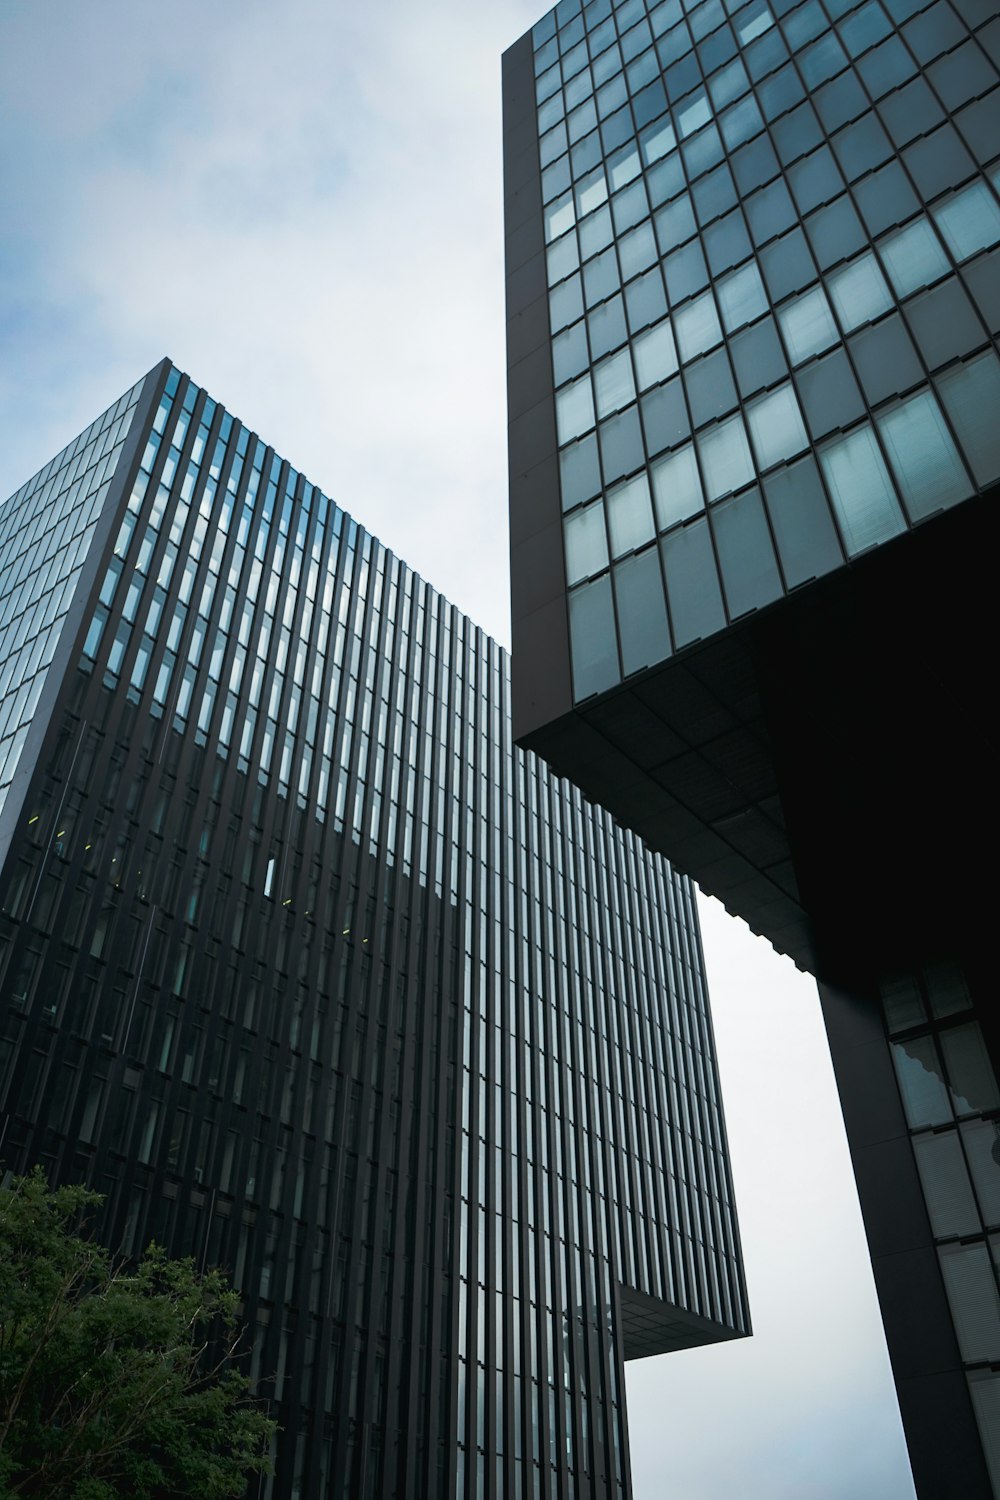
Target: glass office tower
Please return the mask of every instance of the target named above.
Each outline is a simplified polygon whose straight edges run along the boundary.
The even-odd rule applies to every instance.
[[[562,0],[504,59],[514,739],[537,752],[819,979],[917,1489],[924,1500],[1000,1494],[1000,1211],[998,1037],[988,881],[993,729],[983,650],[993,631],[993,498],[1000,475],[1000,17],[983,0]]]
[[[510,738],[508,660],[499,647],[190,380],[164,361],[0,509],[2,705],[0,1134],[7,1168],[43,1164],[52,1181],[83,1181],[107,1195],[99,1232],[130,1255],[154,1237],[172,1253],[228,1269],[243,1297],[253,1375],[281,1421],[269,1497],[618,1497],[629,1493],[622,1359],[742,1335],[749,1329],[692,887]]]

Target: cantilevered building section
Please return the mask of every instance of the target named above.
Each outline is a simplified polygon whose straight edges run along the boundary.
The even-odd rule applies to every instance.
[[[629,1494],[622,1359],[742,1335],[748,1323],[692,887],[510,739],[508,659],[494,643],[190,380],[164,362],[1,508],[2,1022],[0,1129],[8,1168],[43,1164],[53,1181],[84,1181],[107,1195],[100,1233],[130,1255],[154,1237],[171,1253],[226,1267],[243,1295],[255,1375],[282,1423],[268,1496],[613,1497]]]
[[[991,1236],[1000,1226],[1000,1177],[994,1141],[1000,1098],[989,891],[992,713],[988,666],[995,584],[993,503],[1000,474],[1000,16],[977,0],[701,0],[565,0],[504,56],[514,734],[822,981],[823,999],[918,1492],[929,1500],[1000,1493],[1000,1306]]]

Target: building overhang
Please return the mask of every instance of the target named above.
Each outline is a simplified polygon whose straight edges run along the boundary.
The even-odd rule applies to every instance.
[[[993,704],[994,492],[966,502],[619,686],[540,724],[529,698],[532,674],[515,675],[514,735],[611,812],[804,969],[834,979],[855,965],[891,967],[894,952],[912,953],[914,936],[946,952],[983,921],[982,864],[991,860],[990,786]]]

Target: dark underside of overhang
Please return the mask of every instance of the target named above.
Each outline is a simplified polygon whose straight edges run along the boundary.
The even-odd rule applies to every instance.
[[[857,970],[886,972],[914,955],[957,952],[984,918],[992,842],[987,775],[995,689],[991,602],[997,590],[992,494],[966,503],[881,547],[530,734],[521,742],[535,750],[803,968],[835,980]]]
[[[746,1336],[733,1329],[624,1285],[619,1285],[618,1312],[624,1360],[632,1360]]]

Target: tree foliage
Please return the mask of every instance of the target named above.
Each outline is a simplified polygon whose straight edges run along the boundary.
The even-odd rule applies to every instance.
[[[190,1260],[171,1260],[153,1244],[135,1268],[120,1263],[78,1227],[85,1213],[103,1200],[80,1186],[51,1190],[39,1170],[0,1189],[0,1500],[39,1496],[49,1500],[215,1500],[243,1495],[250,1476],[268,1470],[267,1451],[275,1427],[251,1395],[248,1379],[235,1368],[237,1296],[219,1270],[200,1275]]]

